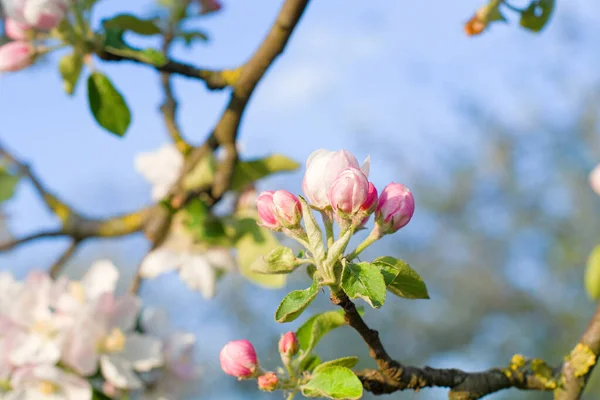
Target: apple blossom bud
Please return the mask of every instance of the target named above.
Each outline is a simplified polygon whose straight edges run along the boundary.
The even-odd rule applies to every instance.
[[[31,29],[29,25],[22,23],[10,18],[6,18],[4,28],[6,36],[14,40],[27,40],[27,31]]]
[[[279,352],[283,355],[285,355],[289,357],[293,356],[297,354],[299,350],[299,344],[295,333],[290,331],[281,336],[279,343]]]
[[[356,214],[367,200],[369,195],[369,182],[363,173],[357,168],[350,167],[343,171],[333,183],[329,192],[329,201],[335,212],[343,216],[347,216]],[[370,199],[371,203],[374,200]]]
[[[394,233],[406,225],[412,217],[415,207],[413,195],[407,187],[401,184],[395,183],[390,183],[385,187],[380,196],[376,212],[376,222],[382,234]]]
[[[23,10],[24,21],[35,28],[41,30],[49,30],[57,26],[65,17],[68,6],[68,0],[26,0]]]
[[[267,391],[272,391],[276,389],[278,384],[278,379],[277,375],[273,372],[266,372],[265,374],[258,377],[258,387],[260,390]]]
[[[0,72],[17,71],[27,67],[33,63],[34,48],[30,43],[22,41],[14,41],[1,46],[0,47]]]
[[[599,164],[590,172],[589,177],[589,182],[592,189],[596,194],[600,195],[600,164]]]
[[[261,193],[258,197],[256,201],[257,210],[259,215],[260,221],[260,225],[273,230],[278,230],[282,227],[279,222],[275,213],[275,206],[273,200],[274,191],[266,191]]]
[[[367,198],[360,208],[362,212],[363,211],[368,215],[372,214],[376,210],[378,203],[378,194],[377,190],[373,184],[369,182]]]
[[[222,369],[226,374],[240,378],[247,378],[252,376],[257,371],[258,367],[257,355],[253,346],[248,340],[238,340],[227,343],[220,352],[220,363]]]
[[[200,8],[201,6],[200,14],[203,15],[214,12],[219,11],[222,7],[221,3],[217,0],[200,0]]]
[[[302,217],[301,205],[299,199],[291,193],[285,190],[278,190],[273,195],[272,199],[274,206],[275,215],[279,224],[288,228],[298,226]]]
[[[331,186],[341,172],[350,167],[359,168],[358,162],[354,156],[346,150],[341,150],[334,152],[329,151],[325,149],[319,149],[312,153],[309,157],[306,164],[306,171],[302,182],[303,190],[311,204],[317,208],[323,209],[330,205],[328,195]]]

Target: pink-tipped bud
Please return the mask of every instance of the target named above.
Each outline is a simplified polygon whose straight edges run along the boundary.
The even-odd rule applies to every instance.
[[[200,14],[203,15],[214,12],[219,11],[222,7],[221,3],[217,0],[200,0],[200,8],[201,6]]]
[[[275,213],[275,206],[273,200],[274,191],[265,191],[260,194],[257,199],[256,202],[257,209],[260,220],[260,225],[273,230],[278,230],[282,227],[279,222]]]
[[[365,175],[357,168],[350,167],[343,171],[333,183],[329,192],[329,200],[334,212],[347,216],[356,214],[367,200],[369,193],[369,183]]]
[[[14,41],[1,46],[0,47],[0,72],[16,71],[21,70],[29,66],[33,63],[34,48],[30,43],[22,41]]]
[[[23,15],[26,23],[39,30],[50,30],[58,25],[65,17],[69,4],[69,0],[28,0],[25,4],[23,10]]]
[[[285,355],[289,357],[293,356],[297,354],[299,350],[299,344],[295,333],[290,331],[281,336],[279,343],[279,352],[283,355]]]
[[[589,177],[589,182],[592,189],[596,194],[600,195],[600,164],[599,164],[590,172]]]
[[[248,340],[238,340],[227,343],[220,352],[220,363],[222,369],[226,374],[240,378],[247,378],[253,376],[258,367],[257,355],[253,346]]]
[[[285,227],[290,228],[297,226],[299,224],[302,217],[301,204],[298,198],[291,193],[285,190],[278,190],[273,195],[273,200],[275,216],[279,224]]]
[[[396,183],[390,183],[385,187],[380,196],[376,212],[376,222],[382,234],[394,233],[403,227],[409,222],[413,215],[415,207],[414,198],[410,190],[404,185]]]
[[[377,190],[373,184],[369,182],[367,198],[360,208],[364,212],[369,215],[373,213],[376,209],[378,204],[378,194]]]
[[[265,374],[258,377],[258,387],[260,390],[267,391],[272,391],[276,389],[278,384],[278,379],[277,375],[273,372],[266,372]]]
[[[6,18],[4,28],[6,36],[14,40],[20,40],[25,41],[28,37],[27,32],[32,28],[27,25],[10,18]]]

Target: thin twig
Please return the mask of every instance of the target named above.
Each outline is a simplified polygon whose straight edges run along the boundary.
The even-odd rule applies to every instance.
[[[13,239],[3,243],[0,243],[0,252],[10,250],[20,245],[33,241],[44,238],[56,237],[67,236],[65,232],[61,230],[55,230],[51,231],[43,231],[30,235],[21,238]]]
[[[55,262],[50,268],[50,272],[49,273],[52,278],[56,278],[66,263],[69,261],[76,251],[80,242],[80,241],[76,239],[72,239],[72,240],[68,247],[65,251]]]

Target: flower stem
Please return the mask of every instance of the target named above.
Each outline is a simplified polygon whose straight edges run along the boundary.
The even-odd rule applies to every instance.
[[[380,239],[382,235],[377,225],[376,225],[365,240],[357,246],[355,250],[346,257],[346,261],[351,261],[356,258],[359,254],[376,241]]]
[[[324,225],[326,234],[327,242],[327,246],[329,249],[334,242],[333,223],[332,213],[331,210],[328,209],[320,211]]]

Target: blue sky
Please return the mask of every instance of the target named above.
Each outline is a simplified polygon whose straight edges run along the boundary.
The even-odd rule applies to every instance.
[[[478,102],[497,117],[528,124],[530,106],[560,125],[573,115],[575,105],[567,103],[568,93],[597,83],[600,52],[594,50],[594,39],[600,37],[599,8],[592,0],[559,1],[551,25],[539,36],[520,29],[513,14],[509,25],[498,24],[477,39],[464,36],[462,25],[482,2],[469,0],[458,2],[381,0],[356,2],[329,0],[312,2],[286,50],[256,90],[241,127],[241,140],[248,157],[280,152],[302,161],[316,148],[348,148],[362,160],[369,153],[372,160],[371,177],[379,188],[391,180],[411,184],[412,171],[427,171],[443,180],[442,159],[472,157],[482,139],[460,111],[466,101]],[[72,98],[64,95],[56,67],[57,57],[51,57],[49,64],[18,73],[0,76],[1,141],[30,164],[50,188],[85,214],[100,217],[133,210],[149,202],[150,186],[134,171],[133,160],[136,153],[152,150],[168,142],[158,110],[162,98],[156,72],[135,64],[95,62],[96,67],[108,75],[125,96],[133,114],[133,123],[125,139],[113,137],[95,124],[86,105],[84,80]],[[211,68],[234,67],[246,60],[264,36],[282,1],[264,0],[259,2],[224,0],[225,10],[196,24],[210,33],[211,41],[190,49],[176,48],[174,58]],[[175,90],[180,103],[180,121],[186,137],[199,144],[217,120],[227,100],[227,92],[207,92],[202,83],[176,77]],[[16,236],[56,225],[28,185],[21,185],[15,199],[7,205],[11,230]],[[0,257],[0,268],[9,268],[22,276],[28,269],[48,266],[66,244],[58,240],[25,247]],[[86,246],[82,254],[100,254],[106,249],[118,249],[132,266],[144,253],[148,246],[140,236],[123,240]],[[149,0],[103,0],[99,5],[95,16],[109,16],[117,11],[147,13]],[[301,172],[266,181],[265,187],[282,186],[299,193]],[[416,231],[427,228],[427,221],[417,213],[410,227]],[[390,155],[407,169],[385,167]],[[225,334],[227,326],[216,324],[213,334]],[[155,293],[151,286],[146,292],[153,302]]]

